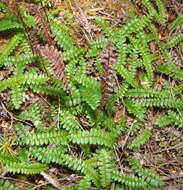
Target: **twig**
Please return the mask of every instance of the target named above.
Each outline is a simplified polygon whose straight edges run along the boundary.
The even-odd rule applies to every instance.
[[[6,113],[10,116],[11,120],[14,120],[20,122],[29,126],[33,127],[33,125],[28,122],[27,122],[23,120],[21,120],[17,118],[14,116],[13,115],[6,107],[4,103],[1,101],[0,100],[1,106]]]

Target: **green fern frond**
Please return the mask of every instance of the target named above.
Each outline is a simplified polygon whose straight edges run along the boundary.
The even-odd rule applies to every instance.
[[[83,179],[80,180],[78,184],[77,190],[89,190],[91,187],[91,181],[90,177],[86,176],[84,176]]]
[[[88,106],[89,104],[94,111],[100,104],[101,95],[100,88],[100,83],[96,80],[93,78],[88,77],[84,76],[77,76],[76,75],[75,80],[83,86],[79,88],[81,93],[82,99],[88,103]]]
[[[111,133],[103,131],[103,130],[92,129],[89,131],[80,131],[77,133],[69,136],[70,140],[74,143],[81,144],[92,144],[103,145],[109,147],[111,147],[115,145],[115,139]]]
[[[20,188],[16,187],[7,180],[2,180],[1,178],[0,183],[0,189],[3,190],[20,190],[18,189]]]
[[[179,14],[181,15],[178,15],[174,21],[170,24],[169,29],[170,32],[173,32],[178,26],[179,25],[183,22],[183,14]]]
[[[111,36],[112,34],[113,36],[113,29],[108,25],[104,19],[100,17],[97,17],[95,18],[97,23],[100,27],[100,29],[101,27],[103,31],[106,36],[110,38]]]
[[[125,95],[127,90],[128,90],[129,85],[126,83],[122,84],[119,88],[117,94],[116,92],[116,97],[121,98]]]
[[[15,163],[13,162],[9,164],[4,166],[3,169],[8,172],[15,173],[33,174],[39,173],[48,169],[48,166],[44,164],[38,163],[26,164],[28,163]]]
[[[12,102],[15,109],[19,109],[23,101],[22,96],[22,94],[24,90],[18,85],[17,87],[17,85],[13,87],[11,91],[11,102]]]
[[[99,157],[98,164],[101,181],[101,184],[103,188],[105,188],[109,186],[112,181],[112,174],[115,168],[115,163],[113,158],[112,157],[112,153],[107,151],[103,149],[99,152]]]
[[[177,113],[173,111],[169,110],[167,115],[163,116],[160,117],[155,120],[154,124],[163,127],[161,126],[166,126],[170,124],[178,125],[179,127],[183,127],[183,122],[182,118],[179,113]]]
[[[0,153],[0,162],[4,164],[9,164],[13,162],[18,162],[19,161],[17,157],[2,151]]]
[[[20,140],[20,144],[24,144],[33,146],[34,145],[40,145],[52,143],[62,144],[66,144],[67,140],[67,138],[68,134],[64,131],[54,131],[52,132],[47,132],[33,133],[28,135]]]
[[[169,98],[154,98],[142,99],[138,100],[137,98],[137,100],[133,100],[134,102],[138,102],[142,104],[143,106],[148,107],[154,107],[152,106],[156,107],[169,108],[182,108],[183,104],[183,103],[180,99],[171,97],[167,97]]]
[[[123,65],[119,64],[115,64],[114,66],[118,72],[126,81],[128,83],[133,87],[136,88],[140,87],[139,86],[135,79],[134,79],[132,74],[129,72],[127,70]]]
[[[79,122],[77,120],[75,116],[68,111],[62,111],[60,115],[60,121],[62,125],[63,128],[67,130],[69,134],[72,134],[74,132],[78,132],[76,131],[80,129],[83,127],[81,127]]]
[[[53,22],[55,23],[51,24],[51,28],[53,33],[54,34],[56,35],[55,40],[58,44],[64,51],[68,51],[72,49],[73,49],[75,43],[73,39],[68,35],[68,29],[67,29],[62,25],[64,24],[58,23]]]
[[[160,24],[164,24],[167,20],[167,10],[163,2],[163,0],[156,0],[156,4],[158,8],[158,14],[159,12],[158,18],[158,22],[159,20]]]
[[[141,0],[142,4],[146,7],[150,15],[158,17],[157,16],[158,14],[156,10],[152,5],[150,1],[151,0]]]
[[[178,66],[171,64],[173,65],[159,65],[156,67],[156,71],[170,76],[178,79],[183,80],[183,70],[181,70]]]
[[[159,127],[166,126],[172,123],[171,119],[166,115],[164,116],[162,116],[156,119],[154,123],[156,125],[161,126]]]
[[[142,178],[139,178],[135,176],[122,173],[118,171],[114,171],[113,174],[112,178],[116,181],[119,182],[132,189],[142,189],[140,190],[145,189],[143,190],[147,189],[148,185]]]
[[[144,129],[144,131],[131,142],[132,143],[127,146],[128,148],[133,150],[137,149],[142,145],[146,143],[148,141],[152,134],[150,129]]]
[[[0,20],[0,31],[3,31],[13,29],[23,29],[22,23],[21,25],[18,21],[17,23],[16,21],[9,18],[4,18],[6,19]]]
[[[143,168],[141,164],[133,158],[131,156],[129,159],[128,157],[129,164],[136,173],[137,171],[138,176],[140,177],[150,185],[150,187],[160,187],[164,185],[164,183],[160,178],[159,176],[154,173],[149,169],[145,168]]]
[[[27,64],[31,62],[33,62],[37,59],[35,58],[39,58],[37,57],[39,56],[31,53],[27,53],[29,54],[25,54],[18,56],[8,56],[6,59],[0,60],[0,65],[10,66],[15,65],[19,65],[23,64],[23,65]]]
[[[10,40],[7,45],[3,50],[3,52],[0,56],[0,57],[1,63],[3,58],[4,60],[4,58],[9,56],[19,44],[23,39],[24,35],[22,33],[18,33],[14,35]]]
[[[144,121],[143,120],[145,116],[144,114],[146,113],[146,109],[142,107],[142,105],[138,103],[134,104],[135,103],[129,100],[124,100],[124,106],[128,108],[127,109],[130,114],[134,114],[140,121]]]
[[[168,41],[167,46],[167,48],[172,48],[178,44],[183,41],[183,34],[180,34],[178,35],[172,39]]]
[[[131,89],[127,90],[125,94],[123,95],[127,97],[143,98],[157,97],[158,98],[166,98],[170,96],[171,95],[169,91],[168,90],[160,91],[162,90],[152,89],[139,88],[135,89]]]
[[[1,81],[0,86],[0,91],[2,91],[8,88],[12,88],[16,85],[27,84],[31,85],[32,84],[39,84],[43,83],[48,80],[48,78],[42,75],[38,75],[37,73],[25,73],[27,74],[22,74],[18,76],[14,76],[8,79]]]

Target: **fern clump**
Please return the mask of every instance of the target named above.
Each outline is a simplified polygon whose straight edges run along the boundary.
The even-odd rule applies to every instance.
[[[17,174],[22,176],[33,175],[33,180],[37,173],[42,181],[46,170],[50,175],[50,179],[45,178],[50,184],[42,189],[50,189],[54,180],[54,175],[63,181],[62,189],[72,189],[83,190],[98,189],[102,190],[106,189],[144,190],[162,187],[164,183],[160,176],[144,166],[134,158],[146,155],[153,156],[154,150],[149,154],[149,150],[153,149],[151,138],[158,129],[157,138],[153,138],[155,149],[162,134],[162,127],[176,126],[180,132],[183,126],[182,119],[182,85],[183,75],[181,66],[177,64],[176,59],[172,56],[174,52],[182,49],[182,34],[176,33],[182,21],[182,14],[176,18],[170,24],[169,10],[161,0],[143,0],[130,6],[126,21],[122,23],[121,19],[116,19],[116,23],[111,26],[113,17],[107,20],[101,12],[99,17],[98,11],[82,11],[85,6],[77,7],[77,2],[69,2],[69,9],[67,13],[68,4],[57,7],[58,1],[43,0],[17,1],[8,2],[4,0],[0,3],[0,30],[3,39],[0,54],[0,116],[2,137],[0,141],[0,162],[3,171],[12,177]],[[17,189],[7,181],[1,180],[0,187],[7,189]],[[77,23],[68,23],[66,18],[69,14]],[[169,31],[174,32],[173,37],[165,38]],[[90,20],[92,28],[89,33],[85,25],[90,26]],[[161,28],[170,28],[164,35]],[[78,32],[81,24],[82,32]],[[160,154],[163,158],[165,150]],[[106,16],[115,15],[106,13]],[[73,184],[66,185],[68,181]],[[107,11],[113,11],[110,7]],[[34,188],[37,188],[37,180]],[[121,5],[116,4],[116,8]]]

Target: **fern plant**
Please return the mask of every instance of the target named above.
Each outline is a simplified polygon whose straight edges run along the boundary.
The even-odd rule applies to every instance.
[[[133,158],[128,158],[128,163],[122,159],[124,152],[133,156],[137,152],[142,153],[140,147],[149,141],[154,130],[145,127],[148,121],[148,114],[150,109],[157,110],[166,109],[166,115],[156,120],[154,124],[159,126],[174,125],[182,127],[182,87],[179,83],[183,80],[181,67],[175,65],[169,49],[182,43],[182,34],[165,43],[161,40],[155,23],[164,24],[167,19],[167,12],[166,8],[161,0],[155,0],[156,10],[151,0],[141,0],[142,4],[146,7],[148,13],[139,16],[134,13],[129,15],[129,22],[118,27],[112,26],[101,17],[96,17],[95,21],[102,30],[102,38],[89,42],[88,48],[83,48],[71,37],[69,28],[48,9],[41,6],[54,6],[50,0],[32,0],[29,7],[16,5],[9,5],[3,0],[0,6],[4,16],[0,21],[0,31],[5,35],[10,35],[10,39],[0,54],[0,68],[11,71],[7,76],[2,78],[0,85],[0,92],[10,94],[10,101],[4,106],[14,122],[16,126],[12,129],[17,139],[16,143],[13,147],[16,154],[11,154],[7,151],[0,152],[0,161],[3,170],[10,173],[33,174],[38,174],[54,166],[67,168],[70,176],[70,172],[83,177],[71,187],[62,189],[77,189],[81,190],[94,188],[101,189],[118,189],[143,190],[156,188],[165,185],[160,178]],[[175,88],[171,90],[164,87],[158,88],[156,84],[158,78],[167,81],[166,76],[170,76],[175,83]],[[30,91],[40,97],[26,102],[22,101],[25,93]],[[180,22],[181,18],[173,22],[169,29],[173,31]],[[152,42],[159,51],[153,51],[149,46]],[[156,64],[157,59],[162,56],[162,64]],[[129,166],[133,170],[126,171]]]

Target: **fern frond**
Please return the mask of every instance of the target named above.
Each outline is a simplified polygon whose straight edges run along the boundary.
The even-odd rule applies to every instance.
[[[124,106],[127,107],[128,112],[131,114],[131,113],[135,115],[140,121],[144,121],[143,120],[145,116],[144,114],[146,113],[146,109],[142,107],[142,105],[138,103],[134,104],[135,103],[129,100],[124,100]]]
[[[153,97],[162,98],[166,98],[170,96],[171,95],[169,91],[168,90],[160,91],[162,90],[152,89],[139,88],[135,89],[131,89],[127,90],[125,94],[123,95],[127,97],[143,98],[141,97],[146,98]]]
[[[133,170],[137,172],[138,176],[140,177],[150,185],[150,187],[160,187],[164,185],[164,182],[160,179],[161,178],[150,170],[151,169],[143,168],[142,166],[138,161],[131,157],[129,159],[128,157],[129,165],[131,166]]]
[[[164,24],[167,20],[167,10],[164,4],[163,0],[156,0],[157,8],[158,6],[158,11],[159,15],[158,16],[158,21],[161,23],[159,24]]]
[[[91,167],[90,166],[89,164],[85,163],[85,161],[74,156],[68,155],[69,154],[64,154],[60,152],[53,152],[49,154],[44,150],[39,150],[41,149],[35,150],[37,149],[32,149],[31,151],[31,155],[41,161],[45,163],[50,163],[50,162],[59,164],[64,165],[71,169],[75,171],[78,171],[83,173],[87,176],[98,186],[100,186],[99,180],[99,176],[97,172]]]
[[[68,134],[64,131],[55,131],[53,132],[48,132],[44,133],[46,132],[34,133],[30,134],[25,137],[24,137],[20,140],[20,144],[33,145],[31,146],[36,145],[40,145],[52,143],[62,144],[66,144],[67,140],[67,138]]]
[[[133,100],[134,102],[138,102],[142,104],[143,106],[147,107],[151,106],[150,107],[154,106],[155,107],[170,108],[182,108],[183,104],[183,103],[180,99],[171,97],[167,97],[169,98],[153,98],[143,99],[137,100]]]
[[[127,69],[122,65],[117,63],[117,64],[114,65],[119,74],[125,79],[127,83],[129,83],[132,87],[137,88],[140,86],[138,84],[131,73],[127,71]]]
[[[54,38],[55,40],[58,44],[64,51],[68,51],[72,49],[73,49],[75,43],[73,39],[68,35],[68,30],[60,23],[55,23],[55,22],[51,24],[51,28],[54,35],[55,33],[55,38]]]
[[[94,129],[89,130],[91,131],[79,131],[78,133],[71,135],[70,134],[70,139],[73,143],[82,144],[92,144],[103,145],[109,147],[111,147],[115,145],[115,139],[111,133],[100,130]]]
[[[0,162],[4,164],[9,164],[13,162],[18,162],[19,161],[17,157],[12,155],[5,152],[2,152],[1,150],[0,155]]]
[[[23,29],[22,23],[21,25],[19,22],[18,22],[9,18],[1,20],[0,21],[0,31],[3,31],[13,29]]]
[[[3,169],[6,171],[13,173],[17,173],[30,174],[34,174],[39,173],[48,169],[48,166],[44,164],[38,163],[26,164],[28,163],[15,163],[13,162],[9,164],[4,166]]]
[[[7,180],[2,180],[1,178],[0,183],[0,189],[3,190],[20,190],[18,189],[20,188],[16,187]]]
[[[119,88],[117,94],[116,92],[116,97],[121,98],[125,95],[127,90],[128,90],[129,85],[126,83],[122,84]]]
[[[80,180],[78,184],[77,190],[89,190],[91,187],[91,180],[88,176],[84,176],[83,179]]]
[[[12,88],[15,86],[13,85],[27,84],[31,85],[32,84],[38,84],[43,83],[48,80],[48,78],[42,75],[38,75],[37,73],[25,73],[27,74],[22,74],[18,76],[14,76],[6,80],[3,80],[0,84],[0,91],[2,91],[8,88]]]
[[[113,34],[113,29],[108,25],[104,19],[100,17],[96,17],[95,19],[96,19],[97,24],[101,27],[104,32],[104,33],[107,37],[111,37]]]
[[[112,155],[111,152],[105,151],[107,150],[102,149],[99,153],[99,157],[98,164],[101,181],[101,184],[103,188],[105,188],[109,186],[112,181],[112,174],[115,168],[115,163],[113,157],[112,159]]]
[[[171,64],[173,65],[159,65],[156,67],[156,71],[170,76],[178,79],[183,80],[183,70],[181,70],[178,66]]]
[[[113,66],[113,64],[115,64],[117,60],[116,57],[115,49],[113,43],[110,41],[107,47],[106,46],[100,54],[101,58],[101,62],[103,66],[103,73],[104,73],[102,77],[102,96],[101,105],[104,106],[105,106],[109,97],[112,96],[113,91],[114,93],[115,78],[116,74],[115,70]]]
[[[99,105],[101,97],[100,88],[100,83],[95,79],[90,77],[84,76],[75,76],[74,80],[78,81],[76,82],[82,85],[82,87],[80,87],[80,91],[81,93],[82,99],[88,103],[94,111]]]
[[[26,54],[25,54],[18,56],[8,56],[6,59],[0,60],[0,65],[10,66],[15,65],[22,65],[20,64],[24,65],[30,63],[30,62],[34,62],[36,59],[37,57],[38,59],[38,55],[30,53]]]
[[[112,178],[116,181],[119,182],[132,189],[145,189],[149,186],[148,185],[142,178],[139,178],[135,176],[122,173],[118,171],[114,171],[113,174]]]
[[[150,129],[144,129],[144,131],[131,142],[132,143],[128,145],[128,148],[134,150],[139,148],[140,146],[144,144],[148,141],[152,134]]]
[[[75,116],[68,111],[62,111],[60,115],[60,121],[61,123],[63,128],[67,130],[69,134],[73,134],[72,133],[77,131],[77,130],[81,129],[80,123],[78,122]]]
[[[162,116],[156,119],[154,123],[154,124],[163,127],[161,126],[166,126],[170,124],[174,124],[180,126],[178,127],[183,127],[183,122],[181,116],[177,113],[173,111],[169,110],[167,115]]]
[[[22,96],[22,94],[24,90],[18,85],[17,85],[13,87],[12,86],[11,93],[11,102],[12,102],[14,107],[16,108],[14,109],[19,109],[23,101]]]
[[[178,15],[174,21],[170,24],[169,29],[170,32],[173,32],[178,26],[179,25],[183,22],[183,14],[179,14],[181,15]]]
[[[172,48],[178,44],[183,41],[183,34],[178,34],[177,36],[172,39],[168,41],[167,46],[167,48]]]
[[[4,58],[9,56],[19,44],[23,39],[24,36],[23,33],[18,33],[14,35],[10,40],[7,45],[3,50],[3,52],[0,56],[0,57],[1,63],[3,58],[4,60]]]
[[[62,59],[61,60],[61,56],[59,52],[56,47],[52,46],[49,46],[48,44],[44,46],[39,47],[40,53],[42,56],[47,58],[51,64],[52,67],[54,71],[55,76],[59,78],[60,78],[60,79],[63,83],[66,89],[66,90],[70,90],[70,86],[67,79],[65,71],[65,65]]]
[[[154,123],[156,125],[161,126],[159,127],[166,126],[172,123],[171,119],[166,115],[164,116],[162,116],[156,119]]]

